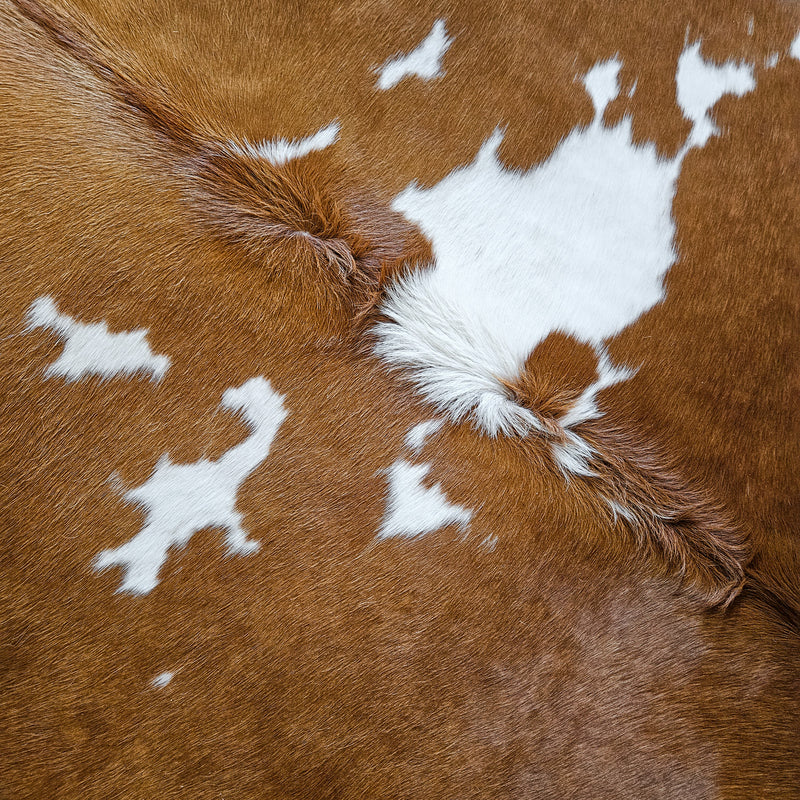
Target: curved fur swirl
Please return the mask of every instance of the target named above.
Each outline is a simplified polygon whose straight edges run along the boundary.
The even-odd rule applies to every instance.
[[[149,127],[175,159],[193,210],[215,235],[242,246],[259,258],[277,243],[295,244],[307,252],[318,269],[314,279],[322,282],[320,288],[347,310],[350,321],[361,322],[375,306],[387,279],[411,253],[420,249],[421,237],[401,216],[367,200],[364,192],[355,190],[341,169],[317,152],[306,155],[301,162],[287,161],[273,163],[231,131],[219,129],[171,98],[165,87],[106,42],[88,19],[74,9],[68,16],[35,0],[13,0],[18,10],[53,41],[101,80],[114,97]]]
[[[248,151],[231,131],[219,130],[171,99],[167,91],[109,46],[77,10],[67,16],[34,0],[13,0],[19,11],[104,83],[115,98],[148,126],[179,162],[194,209],[221,236],[260,256],[279,242],[295,243],[309,252],[326,289],[358,319],[375,307],[385,285],[406,256],[411,235],[396,213],[359,203],[343,175],[318,155],[310,155],[301,163],[275,164]],[[485,419],[500,420],[492,432],[520,436],[532,435],[547,442],[556,463],[577,492],[582,484],[595,505],[600,503],[612,529],[628,530],[642,552],[650,555],[670,573],[678,576],[687,591],[709,607],[726,607],[741,592],[750,555],[749,539],[717,505],[665,467],[663,459],[625,434],[586,421],[575,429],[526,406],[509,387],[520,367],[509,353],[507,374],[497,376],[489,367],[491,359],[481,358],[482,348],[497,349],[498,343],[471,336],[470,364],[447,360],[447,326],[462,323],[445,318],[442,308],[405,307],[399,294],[390,290],[381,311],[385,320],[379,324],[377,353],[409,374],[419,387],[427,385],[444,358],[450,371],[426,395],[440,409],[453,410],[453,397],[467,398],[452,417],[471,417],[486,430]],[[426,361],[402,337],[381,340],[381,332],[403,319],[422,329]]]

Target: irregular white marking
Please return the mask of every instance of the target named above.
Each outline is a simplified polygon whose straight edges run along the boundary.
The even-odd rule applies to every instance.
[[[237,388],[228,389],[223,395],[221,408],[242,414],[252,431],[249,437],[223,454],[216,462],[204,459],[188,464],[172,464],[167,455],[161,456],[150,479],[123,495],[126,502],[140,506],[146,513],[145,524],[138,534],[120,547],[101,552],[92,563],[96,571],[119,565],[124,569],[124,580],[117,591],[146,595],[159,583],[158,574],[166,560],[169,547],[183,548],[195,533],[205,528],[220,528],[224,530],[228,553],[249,554],[259,550],[259,544],[248,537],[241,524],[242,518],[235,508],[238,490],[244,481],[268,455],[274,438],[287,415],[281,395],[273,391],[268,381],[256,376]]]
[[[622,518],[630,524],[636,525],[636,517],[630,510],[613,500],[606,497],[601,498],[606,502],[612,512],[614,525],[618,522],[619,518]]]
[[[768,56],[765,60],[765,64],[766,68],[771,69],[778,65],[779,59],[779,55],[776,51]]]
[[[495,535],[490,535],[485,537],[481,544],[485,548],[490,551],[494,551],[499,538]]]
[[[747,32],[749,36],[752,36],[754,32],[754,18],[752,15],[748,18],[747,27]]]
[[[168,685],[174,677],[174,673],[169,671],[165,671],[157,676],[151,681],[151,685],[156,688],[162,688]]]
[[[606,338],[613,337],[664,298],[663,277],[676,259],[672,203],[685,152],[707,139],[707,109],[725,92],[743,93],[753,80],[747,67],[705,65],[695,44],[686,48],[678,70],[679,98],[696,123],[691,138],[673,160],[661,159],[652,144],[633,144],[630,116],[610,128],[601,124],[606,105],[618,95],[619,58],[600,63],[587,74],[584,81],[596,111],[590,126],[573,129],[546,161],[526,173],[505,169],[496,155],[504,134],[497,129],[482,146],[472,164],[456,169],[429,190],[412,183],[394,199],[393,207],[419,226],[432,243],[434,262],[428,270],[416,271],[389,288],[382,310],[389,321],[377,325],[376,352],[392,365],[407,368],[420,393],[455,421],[470,416],[486,434],[525,433],[542,426],[536,416],[515,402],[503,382],[514,382],[532,350],[553,331],[562,331],[600,350]],[[566,423],[574,424],[594,412],[594,397],[603,386],[631,376],[601,364],[598,380]]]
[[[420,452],[428,438],[440,430],[444,423],[442,419],[433,419],[418,424],[411,429],[407,434],[404,441],[406,447],[416,453]]]
[[[466,529],[472,517],[472,511],[460,506],[449,503],[439,483],[430,488],[423,486],[422,481],[430,470],[431,464],[414,465],[404,460],[398,460],[388,469],[389,491],[386,514],[376,538],[383,539],[394,537],[411,538],[425,534],[451,524],[458,525],[462,530]]]
[[[314,134],[300,139],[292,140],[281,138],[273,140],[265,140],[259,143],[243,142],[229,142],[230,149],[237,154],[257,158],[263,158],[276,166],[280,166],[292,160],[304,157],[312,152],[322,150],[330,146],[337,140],[340,129],[339,123],[335,121],[320,129]]]
[[[703,147],[711,136],[719,132],[709,116],[710,109],[724,94],[734,94],[740,97],[756,88],[751,65],[739,64],[729,61],[719,67],[704,60],[700,53],[700,43],[696,42],[684,49],[679,59],[676,78],[677,86],[677,98],[685,117],[695,123],[689,138],[688,146]]]
[[[119,376],[130,376],[137,373],[150,373],[152,379],[159,382],[169,368],[170,360],[166,355],[155,355],[146,340],[148,331],[143,329],[111,334],[105,322],[86,324],[58,311],[55,301],[50,296],[41,296],[32,303],[26,314],[27,330],[42,328],[55,332],[63,342],[63,351],[57,360],[45,369],[46,377],[64,377],[67,382],[75,381],[85,376],[94,375],[107,379]]]
[[[795,59],[800,60],[800,31],[798,33],[791,43],[789,50],[789,55]]]
[[[459,295],[453,279],[459,279],[448,251],[441,248],[436,237],[445,231],[440,226],[435,237],[427,230],[438,256],[436,269],[414,272],[405,279],[389,287],[382,311],[392,321],[377,325],[376,352],[393,365],[410,367],[412,378],[421,392],[440,410],[457,421],[470,413],[479,426],[491,434],[523,433],[541,426],[535,415],[512,400],[498,379],[511,378],[519,373],[525,356],[511,349],[515,342],[499,338],[480,314],[480,299]],[[461,210],[474,221],[479,217],[478,209],[470,206],[469,192],[475,192],[485,172],[472,176],[471,186],[463,187],[465,205]],[[449,218],[457,219],[458,187],[453,187],[453,207],[445,210]],[[465,273],[471,288],[492,291],[475,276]],[[474,245],[481,248],[481,234],[476,234]],[[452,250],[464,252],[458,243],[453,242]],[[485,258],[493,254],[486,251],[479,254]],[[502,251],[504,242],[498,240],[498,249]]]
[[[565,438],[564,442],[555,442],[551,444],[551,450],[554,460],[564,476],[568,479],[570,474],[588,477],[596,475],[589,465],[596,451],[579,436],[573,432],[565,429],[564,434]]]
[[[583,80],[585,87],[593,102],[596,118],[600,119],[609,103],[619,95],[618,75],[623,63],[617,58],[613,58],[596,65],[587,73]]]
[[[618,367],[614,366],[604,348],[598,347],[595,352],[598,359],[597,368],[598,378],[584,390],[575,403],[558,421],[563,427],[568,428],[601,416],[602,414],[596,404],[596,398],[599,391],[631,378],[637,371],[626,367]]]
[[[429,80],[443,76],[441,65],[442,58],[453,40],[448,37],[444,20],[439,18],[434,24],[428,36],[410,53],[389,59],[379,71],[379,76],[376,87],[381,90],[389,90],[406,77],[415,75],[424,80]]]

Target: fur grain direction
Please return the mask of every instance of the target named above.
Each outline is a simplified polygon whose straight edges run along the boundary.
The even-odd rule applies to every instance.
[[[418,2],[266,3],[259,0],[0,0],[0,256],[5,278],[0,314],[0,503],[3,585],[0,595],[0,784],[8,797],[449,800],[732,798],[800,798],[800,548],[797,535],[800,463],[796,386],[800,304],[791,209],[800,206],[796,135],[800,7],[748,0],[603,3],[457,0],[438,9]]]

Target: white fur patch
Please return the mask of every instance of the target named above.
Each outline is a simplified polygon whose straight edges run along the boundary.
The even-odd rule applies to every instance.
[[[395,462],[387,471],[389,482],[388,487],[389,491],[386,514],[376,538],[383,539],[395,537],[404,538],[413,538],[434,531],[447,525],[454,524],[465,530],[472,517],[472,512],[461,506],[450,504],[439,483],[428,489],[421,483],[431,468],[430,464],[415,465],[401,459]]]
[[[67,315],[59,313],[55,302],[50,296],[42,296],[33,302],[26,315],[27,325],[26,330],[41,328],[55,332],[63,342],[63,351],[57,360],[46,368],[45,377],[63,377],[68,383],[93,374],[107,380],[119,376],[130,376],[137,373],[149,373],[152,380],[160,381],[171,363],[167,356],[154,354],[146,340],[147,329],[140,329],[118,333],[110,333],[105,322],[84,324]]]
[[[635,374],[636,370],[625,367],[617,367],[613,365],[605,349],[598,346],[595,351],[598,360],[597,367],[597,379],[584,390],[575,403],[559,420],[564,428],[572,427],[589,420],[597,418],[602,415],[596,403],[596,397],[601,390],[627,380]]]
[[[273,140],[265,140],[259,143],[252,143],[245,141],[240,143],[230,142],[229,145],[232,151],[238,154],[256,158],[263,158],[276,166],[280,166],[292,160],[304,157],[312,152],[322,150],[330,146],[337,140],[340,129],[339,122],[334,122],[322,128],[314,134],[301,139],[291,140],[280,138]]]
[[[410,53],[389,59],[380,69],[377,84],[377,88],[381,90],[387,90],[392,88],[405,78],[411,76],[416,76],[424,80],[429,80],[442,76],[441,62],[444,55],[453,40],[448,37],[444,20],[439,18],[434,24],[428,36]]]
[[[596,451],[582,438],[572,431],[564,429],[565,441],[561,443],[557,442],[551,443],[550,448],[555,462],[564,476],[568,478],[570,474],[589,477],[596,474],[589,465]]]
[[[598,63],[587,73],[583,80],[586,91],[590,95],[595,111],[595,120],[601,119],[608,104],[619,95],[618,75],[623,63],[617,57]]]
[[[404,441],[406,447],[413,452],[418,453],[422,450],[427,439],[440,430],[444,423],[442,419],[433,419],[418,424],[411,429],[407,434]]]
[[[166,671],[166,672],[161,673],[157,676],[151,681],[151,685],[156,688],[162,688],[168,685],[172,680],[174,676],[173,672]]]
[[[525,433],[542,425],[532,413],[516,404],[502,382],[515,380],[532,350],[553,331],[562,331],[597,348],[599,377],[561,422],[570,426],[598,414],[594,398],[599,390],[633,374],[614,367],[602,356],[602,345],[663,299],[663,277],[675,260],[672,208],[676,181],[686,152],[715,132],[706,112],[724,92],[743,93],[753,80],[749,68],[727,64],[720,68],[703,62],[697,45],[690,45],[681,58],[678,79],[682,109],[695,123],[690,139],[674,160],[661,159],[652,144],[634,145],[629,116],[610,128],[601,121],[607,104],[617,96],[620,61],[615,58],[595,66],[583,79],[596,111],[589,127],[573,129],[545,162],[525,173],[505,169],[496,155],[504,134],[497,129],[481,148],[472,164],[456,169],[429,190],[411,184],[394,199],[393,208],[418,225],[431,241],[435,263],[389,287],[382,311],[390,321],[378,324],[376,352],[391,364],[408,369],[421,394],[456,421],[469,415],[486,434]]]
[[[710,108],[725,94],[743,95],[753,90],[755,86],[752,66],[744,64],[736,64],[730,60],[720,67],[705,61],[700,54],[700,43],[696,42],[684,49],[679,59],[676,78],[678,102],[686,118],[693,121],[694,125],[688,144],[692,146],[703,147],[711,136],[720,133],[709,117]]]
[[[800,31],[798,33],[791,43],[789,50],[789,55],[795,59],[800,60]]]
[[[614,523],[616,524],[620,519],[624,520],[632,525],[636,525],[636,519],[634,514],[628,509],[615,501],[601,496],[604,501],[605,501],[612,513]]]
[[[145,595],[158,584],[158,574],[166,560],[169,547],[183,548],[195,533],[205,528],[220,528],[224,530],[228,553],[249,554],[259,550],[259,543],[248,538],[235,507],[238,490],[244,481],[268,455],[274,438],[287,415],[281,395],[276,393],[264,378],[256,376],[237,388],[226,390],[220,407],[241,414],[252,430],[249,437],[223,454],[216,462],[204,459],[188,464],[172,464],[167,455],[162,456],[150,478],[143,484],[124,493],[124,501],[142,508],[146,514],[145,525],[134,538],[117,548],[101,552],[92,564],[97,571],[120,565],[124,570],[124,579],[118,591]]]

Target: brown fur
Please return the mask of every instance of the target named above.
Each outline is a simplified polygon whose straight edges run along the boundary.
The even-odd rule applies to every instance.
[[[14,798],[510,798],[800,798],[798,579],[797,288],[790,209],[798,203],[796,105],[800,65],[787,59],[758,75],[758,92],[713,111],[725,135],[686,160],[674,206],[681,258],[668,274],[666,300],[608,344],[614,362],[639,367],[635,378],[601,393],[602,417],[576,431],[594,448],[593,477],[564,479],[549,453],[558,436],[491,440],[464,426],[446,425],[419,454],[452,500],[476,511],[467,535],[449,528],[413,542],[373,543],[384,510],[385,468],[405,453],[403,436],[432,413],[352,335],[354,315],[374,307],[382,282],[425,255],[424,242],[386,209],[412,178],[428,185],[470,159],[499,120],[508,126],[501,156],[512,167],[538,163],[592,108],[573,78],[596,60],[620,52],[624,90],[606,119],[632,110],[636,134],[672,151],[688,128],[674,103],[674,65],[689,28],[708,56],[762,61],[774,49],[783,52],[800,24],[796,8],[764,2],[711,4],[456,3],[443,10],[455,40],[440,82],[408,82],[377,96],[369,67],[424,37],[433,12],[416,4],[191,4],[178,0],[77,0],[64,7],[2,0],[0,19],[0,262],[6,298],[0,319],[0,465],[3,477],[0,533],[5,581],[0,602],[0,786]],[[143,518],[115,489],[141,484],[165,452],[177,463],[218,457],[247,434],[236,418],[217,409],[223,390],[263,374],[285,395],[290,414],[269,457],[241,488],[236,505],[262,551],[248,558],[225,558],[219,531],[203,531],[169,557],[156,590],[140,599],[114,593],[120,575],[90,570],[93,556],[134,536]],[[174,360],[164,380],[43,380],[43,370],[59,353],[52,333],[23,331],[25,310],[40,294],[52,294],[66,313],[122,331],[147,326],[149,342]],[[518,396],[552,421],[591,378],[586,353],[563,336],[531,354]],[[226,154],[221,143],[313,131],[337,117],[344,131],[336,147],[280,170]],[[155,690],[150,681],[164,669],[176,672],[170,686]],[[607,499],[632,513],[615,518]]]
[[[654,445],[645,445],[630,432],[615,428],[602,419],[580,425],[575,431],[564,431],[558,420],[597,377],[596,360],[592,347],[579,343],[564,333],[553,333],[530,354],[521,377],[508,387],[518,402],[534,411],[546,426],[544,438],[553,445],[569,445],[569,436],[577,436],[590,447],[586,465],[592,476],[564,476],[577,492],[576,483],[584,484],[596,504],[608,506],[612,532],[628,531],[640,550],[664,565],[666,572],[676,574],[689,592],[705,605],[727,607],[741,591],[745,580],[745,568],[751,556],[751,544],[745,531],[706,493],[679,477],[679,472]]]
[[[570,409],[582,392],[597,378],[597,359],[591,346],[580,343],[562,332],[554,332],[538,345],[528,358],[522,373],[516,381],[507,387],[518,403],[532,410],[545,421],[556,420]],[[552,429],[558,431],[558,425]]]
[[[414,245],[425,254],[427,250],[396,214],[354,197],[341,170],[331,166],[326,156],[313,156],[300,166],[291,162],[276,167],[267,160],[231,152],[236,136],[221,130],[215,130],[187,108],[178,107],[161,86],[152,86],[130,61],[111,49],[80,14],[68,17],[36,0],[15,0],[16,7],[69,53],[101,79],[126,108],[138,114],[163,139],[187,180],[186,192],[201,216],[224,238],[243,245],[260,260],[279,243],[287,240],[309,248],[318,269],[312,279],[319,284],[318,301],[324,308],[332,295],[348,313],[348,321],[361,320],[376,307],[388,275],[396,274]]]
[[[751,556],[751,544],[747,535],[729,514],[703,492],[691,486],[666,466],[667,459],[652,447],[643,446],[628,434],[600,428],[593,436],[589,431],[585,435],[595,454],[588,464],[596,475],[587,482],[599,495],[625,511],[620,513],[610,509],[614,528],[626,528],[634,535],[638,546],[664,560],[693,594],[706,604],[726,608],[740,593],[745,581],[745,568]]]

